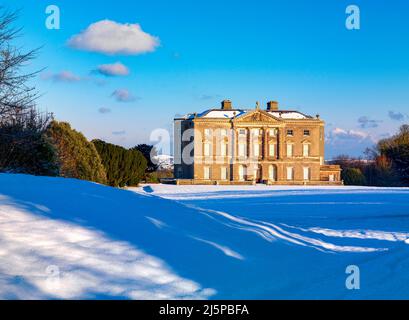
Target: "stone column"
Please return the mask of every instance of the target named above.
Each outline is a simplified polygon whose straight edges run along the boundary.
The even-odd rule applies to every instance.
[[[263,160],[265,160],[267,159],[269,154],[268,153],[268,134],[269,128],[264,128],[263,131],[263,137],[262,141],[263,145]]]
[[[237,131],[235,127],[234,126],[230,129],[233,130],[229,133],[231,133],[229,137],[229,150],[230,154],[228,155],[230,161],[229,165],[230,169],[230,180],[236,180],[234,177],[236,167],[235,166],[237,154],[238,146],[238,140]]]
[[[251,137],[251,129],[247,127],[246,130],[247,135],[246,137],[247,153],[247,158],[250,158],[251,156],[251,143],[252,145],[251,140],[252,140]]]
[[[277,131],[277,159],[283,159],[283,153],[284,149],[283,140],[283,128],[279,128]]]

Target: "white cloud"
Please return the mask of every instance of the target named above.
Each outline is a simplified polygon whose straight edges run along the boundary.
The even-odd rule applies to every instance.
[[[88,51],[96,52],[113,55],[117,54],[130,55],[140,54],[154,51],[159,44],[159,38],[144,32],[139,24],[123,24],[108,20],[102,20],[92,24],[78,34],[71,37],[68,41],[68,45],[73,48]]]
[[[326,144],[328,148],[325,156],[330,158],[342,154],[347,154],[353,156],[360,156],[367,148],[371,147],[376,143],[377,139],[368,133],[362,131],[356,130],[348,130],[336,127],[332,130],[330,130],[326,136]]]
[[[103,75],[108,76],[124,76],[129,75],[130,71],[129,70],[126,66],[119,62],[115,62],[117,63],[109,64],[103,64],[98,66],[96,72]]]
[[[57,73],[45,73],[40,76],[44,80],[51,80],[55,82],[78,82],[82,80],[83,79],[79,76],[70,71],[65,70]]]
[[[107,83],[104,79],[100,79],[93,77],[86,76],[82,76],[78,75],[71,71],[65,70],[62,71],[53,73],[54,72],[50,72],[42,73],[41,75],[41,79],[44,80],[50,80],[57,83],[72,83],[83,82],[94,83],[95,85],[102,86],[106,84]]]
[[[364,116],[360,116],[362,117],[358,118],[358,122],[361,128],[375,128],[379,126],[379,123],[383,122],[379,120],[375,120],[368,118],[370,117]]]
[[[103,114],[110,113],[111,111],[111,109],[104,107],[100,107],[98,110],[99,113]]]
[[[409,116],[400,112],[395,112],[391,110],[388,113],[389,118],[396,121],[402,121],[406,119],[404,118],[409,118]]]
[[[112,135],[125,135],[126,133],[126,131],[124,130],[120,130],[122,131],[114,131],[113,130]]]
[[[215,95],[203,94],[198,98],[201,100],[212,100],[218,98],[219,98],[222,96],[218,94]]]
[[[126,89],[118,89],[114,91],[111,96],[115,97],[115,99],[119,102],[131,102],[136,100],[137,98],[131,93]]]
[[[362,131],[354,130],[347,130],[339,128],[336,128],[331,131],[330,132],[327,137],[327,140],[331,141],[338,140],[351,140],[360,141],[368,139],[372,140],[371,136],[367,133]]]

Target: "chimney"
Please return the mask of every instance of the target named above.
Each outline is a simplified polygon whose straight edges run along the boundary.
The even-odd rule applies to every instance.
[[[232,108],[232,102],[229,100],[223,100],[221,103],[221,109],[226,110],[231,110]]]
[[[267,103],[267,111],[274,111],[278,110],[278,102],[274,101],[270,101],[268,102]]]

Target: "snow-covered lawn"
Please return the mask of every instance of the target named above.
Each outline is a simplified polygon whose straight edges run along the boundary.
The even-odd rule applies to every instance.
[[[202,186],[147,185],[127,190],[120,190],[78,180],[1,174],[0,179],[0,298],[116,298],[149,299],[164,298],[213,299],[340,298],[409,298],[409,189],[346,187]],[[359,290],[348,290],[345,285],[347,265],[359,266],[361,279]]]

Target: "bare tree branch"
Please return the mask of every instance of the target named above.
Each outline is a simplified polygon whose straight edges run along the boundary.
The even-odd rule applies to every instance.
[[[47,168],[50,164],[40,154],[47,151],[47,144],[44,139],[44,133],[52,119],[52,114],[37,111],[36,104],[39,94],[35,87],[29,83],[41,71],[29,72],[24,72],[24,67],[37,56],[39,49],[31,50],[27,52],[13,44],[13,40],[20,36],[22,28],[15,28],[14,23],[18,17],[19,11],[10,12],[0,6],[0,171],[26,172],[35,174],[47,172]]]

